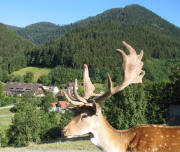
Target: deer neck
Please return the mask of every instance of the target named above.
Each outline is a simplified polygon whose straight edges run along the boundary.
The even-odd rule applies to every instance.
[[[96,127],[92,129],[91,134],[92,132],[93,136],[91,139],[91,142],[97,146],[100,149],[105,152],[125,152],[127,148],[128,143],[130,142],[130,138],[129,135],[128,130],[117,130],[110,125],[101,113],[100,118],[97,123],[97,125]]]

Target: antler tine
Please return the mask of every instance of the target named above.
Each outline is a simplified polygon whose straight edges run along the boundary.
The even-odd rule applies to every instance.
[[[86,99],[85,99],[79,95],[76,88],[77,88],[77,79],[75,79],[75,83],[73,88],[74,94],[77,99],[78,100],[82,102],[83,103],[88,103]]]
[[[84,103],[77,101],[72,100],[70,96],[69,98],[67,91],[65,90],[63,90],[64,93],[66,98],[67,98],[68,101],[74,105],[78,106],[83,105],[84,105]]]
[[[128,55],[123,51],[119,49],[117,49],[117,52],[120,52],[122,54],[123,58],[123,63],[124,75],[124,79],[122,83],[118,86],[114,88],[112,86],[112,81],[109,74],[108,75],[108,91],[106,93],[99,97],[95,99],[94,98],[95,102],[100,102],[111,96],[127,87],[129,85],[133,83],[142,83],[142,78],[144,77],[145,73],[146,72],[142,70],[143,64],[143,62],[141,60],[143,56],[143,50],[138,56],[135,50],[128,44],[124,41],[123,40],[123,45],[129,50],[129,54]]]
[[[125,54],[124,51],[123,51],[119,49],[116,50],[121,53],[123,57],[123,62],[124,76],[124,80],[123,82],[125,86],[127,86],[132,83],[142,83],[142,79],[145,74],[145,71],[142,70],[143,64],[143,62],[141,60],[143,56],[143,50],[141,50],[141,52],[138,56],[136,52],[130,45],[123,41],[123,43],[129,51],[131,53],[128,55]]]
[[[98,94],[94,93],[95,87],[92,83],[89,76],[89,72],[87,64],[84,64],[83,78],[84,92],[84,98],[87,99],[88,99],[92,96],[100,96],[103,94]]]
[[[95,88],[90,79],[89,76],[88,66],[85,63],[84,65],[83,80],[85,96],[83,97],[82,97],[78,94],[77,89],[78,84],[77,79],[75,79],[75,83],[73,87],[73,92],[75,96],[75,99],[71,94],[71,93],[69,89],[66,91],[64,91],[65,95],[69,102],[70,102],[75,105],[79,105],[88,104],[87,99],[88,101],[89,97],[94,96],[99,96],[102,94],[95,94],[94,92]],[[78,102],[79,100],[81,102]],[[78,101],[76,101],[77,99]]]
[[[71,94],[71,90],[69,89],[67,89],[67,95],[68,95],[70,99],[75,101],[76,100]]]
[[[137,54],[136,53],[135,49],[124,41],[122,41],[123,44],[131,54],[135,54],[133,53]]]

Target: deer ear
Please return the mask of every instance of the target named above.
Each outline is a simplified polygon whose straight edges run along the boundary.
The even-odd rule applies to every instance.
[[[99,104],[94,101],[93,104],[93,106],[96,112],[96,114],[98,117],[101,113],[101,108]]]

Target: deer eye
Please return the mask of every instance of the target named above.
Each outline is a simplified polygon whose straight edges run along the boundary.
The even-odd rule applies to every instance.
[[[85,113],[83,114],[81,114],[81,120],[88,117],[89,116]]]

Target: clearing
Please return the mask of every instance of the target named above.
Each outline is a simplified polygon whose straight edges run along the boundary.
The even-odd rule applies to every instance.
[[[32,72],[34,75],[34,82],[37,82],[38,78],[42,75],[46,75],[52,70],[50,68],[46,68],[32,67],[28,67],[21,69],[18,71],[13,72],[12,75],[18,76],[17,75],[23,76],[27,73],[25,72]]]

